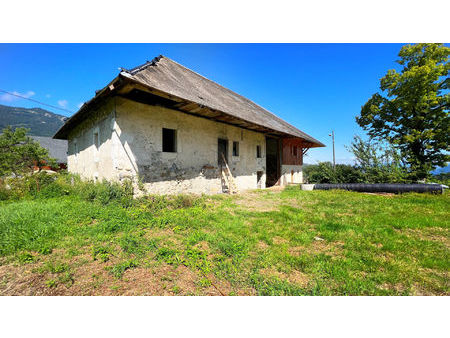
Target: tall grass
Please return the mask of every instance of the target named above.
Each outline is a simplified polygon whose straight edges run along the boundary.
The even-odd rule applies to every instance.
[[[0,200],[43,199],[66,196],[76,196],[88,201],[97,201],[103,204],[107,204],[111,202],[118,202],[129,205],[133,197],[133,187],[131,181],[126,181],[121,184],[114,182],[112,183],[105,181],[95,183],[91,181],[82,181],[79,176],[62,172],[56,175],[51,175],[44,172],[39,173],[22,177],[10,178],[6,179],[0,186]]]

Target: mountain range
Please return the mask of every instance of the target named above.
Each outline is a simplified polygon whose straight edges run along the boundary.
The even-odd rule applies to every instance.
[[[45,136],[52,137],[56,132],[65,122],[68,118],[62,115],[56,114],[41,108],[28,108],[0,105],[0,132],[10,124],[13,128],[20,127],[24,127],[30,129],[29,135],[40,136]]]

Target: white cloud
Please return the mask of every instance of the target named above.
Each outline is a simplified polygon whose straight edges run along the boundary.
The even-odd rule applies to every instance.
[[[79,109],[80,108],[82,107],[84,103],[82,102],[81,102],[77,105]]]
[[[45,96],[46,98],[50,98],[52,96],[50,94],[46,94]]]
[[[26,93],[22,93],[15,91],[12,92],[13,95],[6,93],[1,95],[0,97],[0,101],[11,102],[20,99],[20,97],[17,97],[20,96],[24,98],[29,98],[35,95],[35,92],[31,91],[27,91]],[[17,96],[14,95],[19,95]]]
[[[68,101],[66,100],[58,100],[58,105],[63,108],[66,108],[68,103]]]

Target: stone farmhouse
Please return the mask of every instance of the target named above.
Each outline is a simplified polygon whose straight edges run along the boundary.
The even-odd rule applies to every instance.
[[[209,194],[238,191],[302,182],[302,172],[303,156],[309,148],[324,147],[322,143],[281,119],[253,102],[175,62],[167,57],[161,56],[131,70],[122,69],[118,76],[86,103],[57,132],[53,138],[68,140],[68,170],[86,179],[97,180],[122,181],[126,179],[140,180],[149,193],[165,194],[186,193],[204,193]]]

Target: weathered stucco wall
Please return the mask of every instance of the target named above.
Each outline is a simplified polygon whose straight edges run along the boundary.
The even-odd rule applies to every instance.
[[[72,130],[69,136],[68,149],[68,170],[73,173],[78,173],[82,178],[95,180],[100,179],[110,179],[114,177],[114,172],[112,162],[112,133],[111,122],[113,118],[114,110],[114,104],[113,100],[109,100],[89,118]],[[98,136],[98,148],[94,143],[94,135],[96,132]]]
[[[117,132],[123,149],[117,149],[115,166],[119,175],[124,175],[128,172],[137,173],[145,184],[147,191],[154,193],[179,193],[183,192],[204,193],[217,193],[222,191],[221,175],[218,164],[218,138],[228,140],[228,162],[237,186],[241,190],[258,188],[257,171],[265,172],[265,138],[263,134],[253,132],[232,126],[185,114],[167,108],[146,105],[123,99],[117,99],[116,108],[116,116]],[[171,153],[162,151],[162,128],[176,129],[176,153]],[[233,141],[239,141],[239,157],[232,156]],[[257,158],[256,149],[257,144],[261,146],[261,158]],[[260,187],[265,188],[265,174],[261,178]]]
[[[222,182],[218,162],[218,138],[228,140],[228,162],[237,186],[239,190],[265,188],[266,175],[265,138],[263,134],[189,115],[166,108],[146,105],[120,98],[114,98],[89,119],[78,126],[69,136],[69,147],[68,166],[70,172],[78,173],[85,179],[103,179],[120,181],[126,178],[135,178],[140,177],[149,193],[169,194],[180,193],[222,193]],[[176,129],[177,152],[171,153],[162,151],[162,128]],[[232,156],[233,141],[239,141],[239,156]],[[95,133],[99,134],[99,148],[94,146]],[[256,145],[261,146],[261,158],[257,158]],[[256,182],[259,175],[260,181]]]
[[[298,184],[303,183],[303,179],[302,166],[300,165],[284,165],[284,163],[281,167],[281,180],[280,178],[281,185],[294,184]]]

